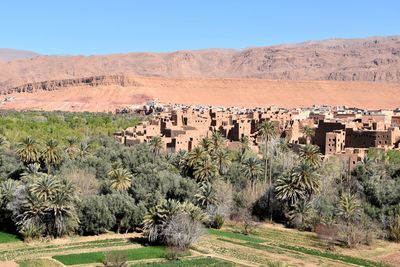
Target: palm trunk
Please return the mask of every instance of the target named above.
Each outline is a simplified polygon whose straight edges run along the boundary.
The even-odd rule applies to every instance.
[[[272,169],[270,165],[269,168],[269,179],[268,198],[268,206],[270,213],[270,221],[272,221],[272,217],[271,200],[271,196],[272,178]],[[267,136],[265,140],[265,172],[264,176],[265,182],[267,181],[268,169],[268,145],[269,137]]]
[[[265,168],[264,179],[265,183],[267,181],[268,165],[268,137],[266,137],[265,140]]]
[[[271,199],[272,183],[272,168],[273,167],[269,166],[270,167],[269,170],[269,183],[268,200],[268,205],[270,212],[270,220],[272,223],[272,214]],[[271,157],[270,159],[270,163],[271,165]]]

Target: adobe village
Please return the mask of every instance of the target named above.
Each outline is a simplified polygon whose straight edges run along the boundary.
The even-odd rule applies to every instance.
[[[355,108],[320,106],[315,106],[310,108],[282,109],[277,107],[246,109],[233,107],[229,108],[206,106],[191,106],[175,104],[163,104],[152,101],[147,103],[142,107],[136,107],[132,112],[144,115],[149,115],[148,119],[137,125],[114,134],[115,139],[119,142],[128,146],[149,142],[154,137],[160,136],[164,145],[164,150],[168,153],[175,153],[181,151],[189,151],[201,144],[203,138],[211,137],[213,133],[217,132],[228,141],[227,145],[233,149],[240,147],[240,143],[245,139],[249,140],[252,149],[257,152],[260,145],[264,143],[259,133],[260,125],[265,121],[272,122],[276,136],[286,139],[292,146],[294,150],[298,151],[300,146],[308,144],[316,144],[325,157],[338,157],[347,167],[350,172],[366,156],[370,148],[374,148],[384,151],[399,149],[400,135],[400,110],[366,110]],[[128,112],[123,107],[116,112]]]

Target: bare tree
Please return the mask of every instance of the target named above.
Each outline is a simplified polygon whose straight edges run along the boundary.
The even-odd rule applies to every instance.
[[[181,251],[185,251],[187,249],[193,244],[197,242],[198,240],[205,232],[203,225],[199,222],[193,220],[186,214],[179,214],[174,216],[173,216],[171,220],[165,230],[164,235],[166,244],[171,248],[175,248]]]

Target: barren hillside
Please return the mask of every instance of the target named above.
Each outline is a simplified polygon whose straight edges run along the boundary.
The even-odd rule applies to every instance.
[[[103,75],[131,75],[169,77],[203,78],[207,77],[222,78],[257,78],[283,80],[325,80],[348,81],[364,81],[400,83],[400,36],[359,39],[341,39],[265,47],[252,48],[241,50],[216,49],[193,51],[181,51],[170,53],[138,53],[118,54],[99,56],[39,56],[34,58],[14,60],[10,62],[0,62],[0,91],[27,83],[59,79],[67,79]]]

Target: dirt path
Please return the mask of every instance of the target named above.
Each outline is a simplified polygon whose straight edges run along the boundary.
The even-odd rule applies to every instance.
[[[16,267],[19,266],[15,263],[17,262],[12,261],[0,261],[0,267]]]

